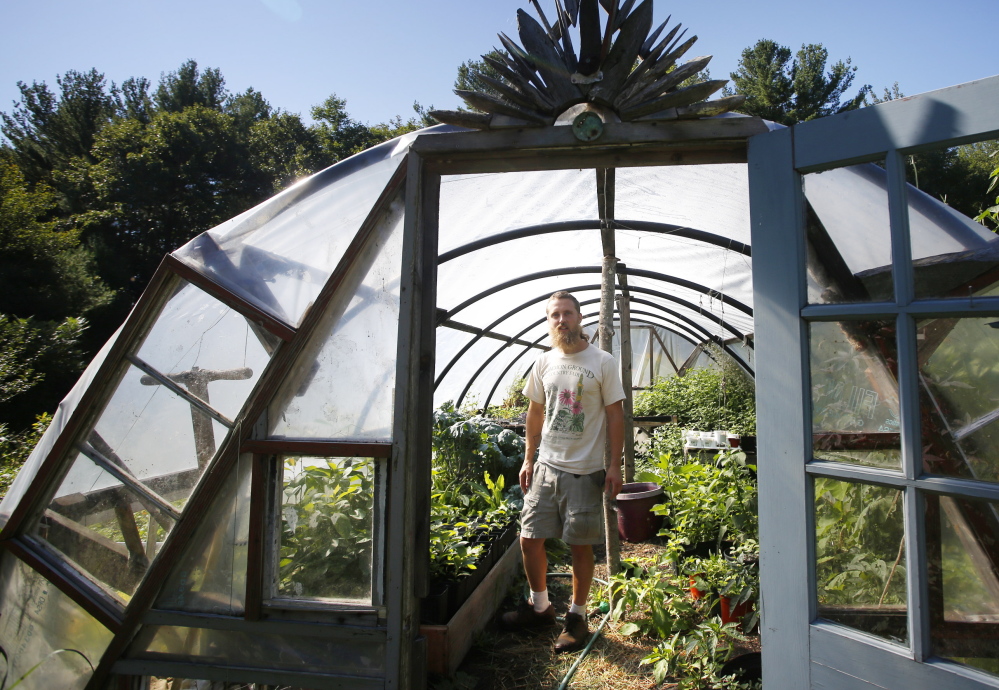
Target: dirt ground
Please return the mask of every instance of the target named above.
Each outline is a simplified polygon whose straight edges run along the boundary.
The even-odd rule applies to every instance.
[[[580,652],[556,655],[553,650],[554,642],[560,631],[559,627],[540,632],[514,633],[503,631],[492,621],[477,638],[473,647],[453,678],[434,677],[429,681],[432,690],[556,690],[571,667],[581,656]],[[569,687],[575,690],[649,690],[655,687],[650,666],[640,666],[640,661],[657,645],[657,640],[617,634],[615,623],[608,621],[592,648],[576,669]],[[566,576],[549,579],[549,595],[561,617],[567,609],[571,595],[571,580]],[[638,544],[622,543],[622,558],[653,558],[662,548],[661,544],[651,541]],[[512,610],[525,592],[525,579],[521,574],[501,610]],[[589,599],[594,608],[590,618],[590,633],[596,630],[603,618],[594,607],[600,599],[596,585]],[[602,549],[597,549],[596,578],[606,580],[606,569]],[[759,651],[759,637],[750,635],[737,652]],[[567,565],[552,563],[549,570],[553,572],[568,570]],[[669,688],[674,686],[668,683],[657,687]]]

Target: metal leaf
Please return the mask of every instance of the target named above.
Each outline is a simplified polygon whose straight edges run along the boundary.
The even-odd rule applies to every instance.
[[[652,85],[672,68],[675,64],[677,59],[685,53],[697,40],[697,36],[693,36],[678,48],[656,60],[656,62],[637,79],[633,81],[629,80],[619,97],[614,102],[619,105],[627,101],[634,101],[634,95]]]
[[[510,56],[518,72],[519,72],[539,89],[543,91],[547,91],[547,86],[538,74],[536,69],[527,52],[509,38],[505,34],[501,33],[498,35],[502,44]]]
[[[569,23],[573,26],[576,26],[579,10],[579,0],[565,0],[565,11],[567,15]],[[555,4],[559,4],[557,0]]]
[[[518,72],[511,68],[508,62],[499,60],[487,55],[483,55],[483,60],[493,67],[502,77],[506,79],[523,93],[534,100],[539,110],[545,111],[549,111],[554,107],[554,102],[543,92],[539,90]]]
[[[624,4],[617,11],[615,19],[613,23],[613,28],[611,32],[615,32],[620,29],[624,21],[629,17],[636,0],[625,0]]]

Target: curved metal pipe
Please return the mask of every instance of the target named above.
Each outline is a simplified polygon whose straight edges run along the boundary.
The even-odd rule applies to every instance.
[[[444,318],[449,319],[459,312],[477,302],[500,291],[532,280],[563,275],[601,273],[602,269],[598,266],[582,266],[546,270],[524,275],[499,284],[466,300],[453,309],[447,311]],[[753,316],[753,310],[747,305],[729,296],[702,285],[683,279],[647,270],[628,267],[623,273],[630,276],[644,277],[677,285],[719,300],[749,316]],[[638,288],[629,284],[628,289],[634,291]]]
[[[601,230],[601,223],[600,219],[581,219],[532,225],[510,230],[466,244],[439,255],[438,265],[480,249],[515,240],[545,234],[583,230]],[[713,233],[682,226],[649,221],[627,220],[612,220],[613,229],[634,230],[653,233],[673,235],[712,245],[751,257],[751,246]]]

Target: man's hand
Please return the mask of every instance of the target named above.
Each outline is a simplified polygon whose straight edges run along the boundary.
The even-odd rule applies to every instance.
[[[533,477],[533,461],[526,458],[519,473],[519,478],[520,486],[524,494],[527,494],[531,485]]]
[[[604,490],[610,498],[614,498],[620,493],[623,483],[622,473],[619,460],[618,462],[612,462],[611,467],[607,469]]]

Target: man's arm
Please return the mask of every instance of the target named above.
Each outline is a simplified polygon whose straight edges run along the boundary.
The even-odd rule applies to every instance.
[[[619,493],[623,484],[622,469],[622,457],[624,438],[624,422],[623,399],[605,407],[607,422],[607,436],[609,440],[610,456],[610,463],[607,469],[605,484],[605,491],[609,496],[614,497]]]
[[[526,417],[526,441],[524,462],[519,474],[519,479],[522,490],[526,494],[530,487],[533,475],[534,458],[541,441],[545,410],[543,405],[532,400],[529,405]]]

